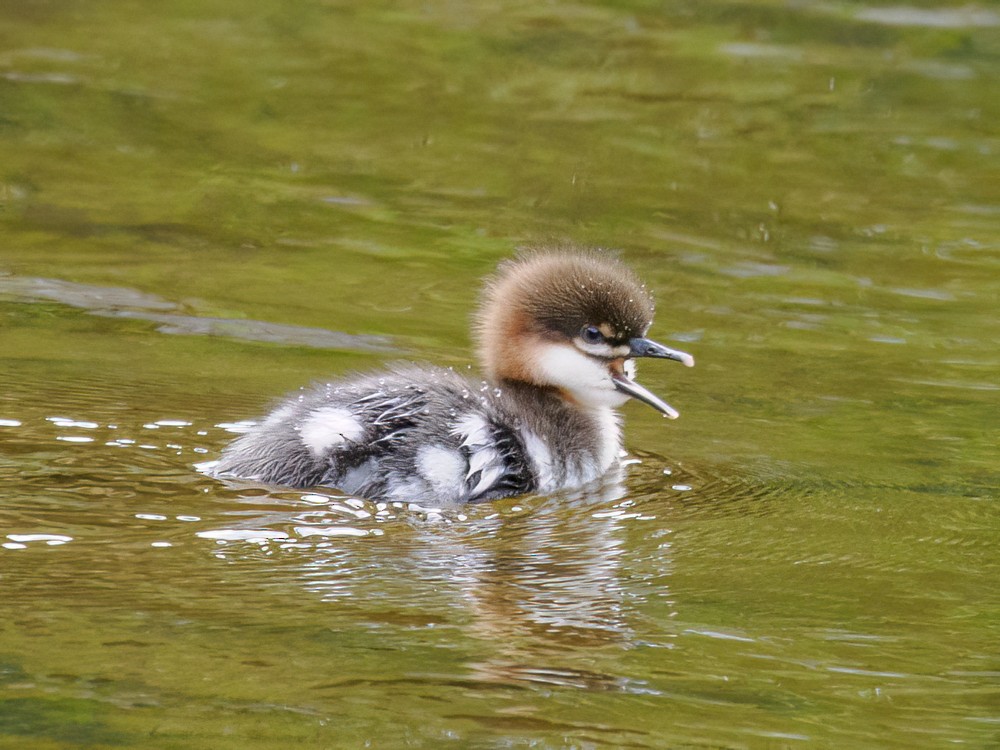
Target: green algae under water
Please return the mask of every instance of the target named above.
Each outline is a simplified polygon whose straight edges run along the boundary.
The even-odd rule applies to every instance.
[[[990,4],[532,2],[528,3],[165,2],[151,5],[74,0],[6,4],[0,14],[0,747],[286,748],[373,747],[715,748],[992,746],[1000,742],[1000,520],[998,493],[1000,233],[1000,15]],[[644,362],[642,380],[682,412],[674,423],[635,403],[626,406],[627,480],[581,496],[531,497],[436,513],[319,493],[224,487],[194,470],[282,393],[312,381],[411,357],[464,368],[471,360],[468,324],[480,279],[517,245],[567,241],[620,248],[659,299],[654,337],[696,355],[695,370]]]

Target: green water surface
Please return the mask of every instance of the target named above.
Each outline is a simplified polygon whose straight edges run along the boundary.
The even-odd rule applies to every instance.
[[[1000,12],[992,2],[437,2],[24,0],[0,6],[0,748],[71,748],[983,748],[1000,746],[1000,402]],[[696,355],[696,369],[646,362],[640,379],[682,412],[675,423],[636,403],[626,406],[627,480],[581,495],[518,498],[441,513],[319,493],[224,486],[195,470],[281,394],[313,381],[412,357],[463,368],[472,362],[468,325],[481,279],[518,246],[552,241],[617,248],[657,294],[656,339]]]

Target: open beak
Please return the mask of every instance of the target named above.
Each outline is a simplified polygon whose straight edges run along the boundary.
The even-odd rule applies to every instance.
[[[615,368],[610,372],[616,389],[630,396],[651,406],[661,412],[666,418],[675,419],[680,415],[675,409],[651,392]],[[665,358],[680,362],[688,367],[694,366],[694,358],[689,354],[669,348],[645,338],[637,337],[629,341],[630,349],[629,358],[642,357]]]

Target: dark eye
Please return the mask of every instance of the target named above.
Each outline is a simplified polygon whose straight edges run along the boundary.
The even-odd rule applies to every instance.
[[[592,344],[600,343],[604,337],[598,328],[594,326],[586,326],[581,330],[580,337],[585,343]]]

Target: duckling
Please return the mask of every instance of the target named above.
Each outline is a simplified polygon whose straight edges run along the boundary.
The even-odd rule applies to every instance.
[[[634,380],[636,357],[665,358],[693,367],[694,357],[645,338],[655,312],[651,296],[630,269],[606,251],[531,250],[501,264],[496,275],[486,282],[475,326],[479,356],[487,379],[476,383],[449,369],[409,363],[377,373],[312,386],[280,403],[262,422],[227,446],[210,473],[219,478],[237,478],[296,488],[326,486],[369,499],[445,505],[578,488],[604,475],[617,462],[622,443],[620,420],[616,410],[631,397],[674,419],[678,412]]]

